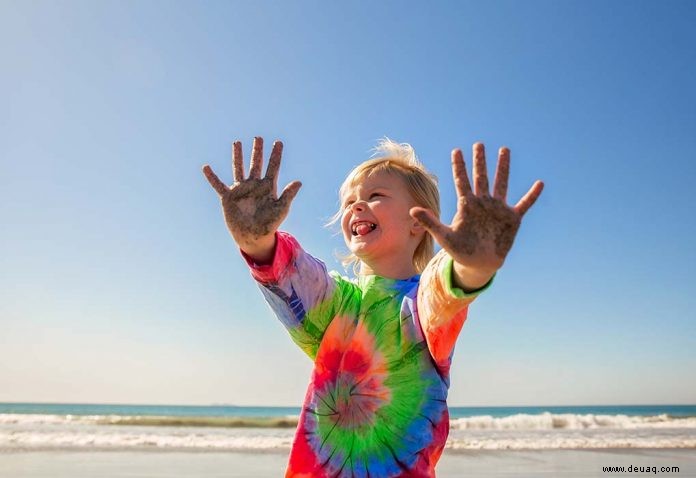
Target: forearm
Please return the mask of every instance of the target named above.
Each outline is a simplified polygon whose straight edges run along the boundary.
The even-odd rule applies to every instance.
[[[455,261],[453,263],[453,274],[452,278],[455,286],[461,289],[465,292],[471,292],[481,288],[487,283],[488,283],[495,273],[495,270],[484,270],[472,268],[469,268]]]

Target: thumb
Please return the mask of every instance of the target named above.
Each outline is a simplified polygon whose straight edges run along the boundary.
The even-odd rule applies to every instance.
[[[202,167],[203,173],[210,184],[221,197],[223,197],[229,192],[229,188],[223,183],[213,171],[211,167],[207,164]]]
[[[447,227],[443,225],[432,211],[428,209],[420,207],[412,207],[409,212],[411,216],[424,226],[427,231],[431,234],[438,243],[442,244],[441,239],[443,239],[448,231]]]
[[[288,208],[290,204],[297,194],[302,185],[301,181],[293,181],[285,187],[283,191],[278,199],[283,208]]]

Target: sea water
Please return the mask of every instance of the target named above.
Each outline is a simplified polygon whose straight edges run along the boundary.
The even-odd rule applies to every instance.
[[[0,403],[0,451],[62,449],[137,449],[270,451],[290,449],[300,409],[293,407],[134,405],[6,403]],[[696,448],[696,405],[651,405],[647,406],[510,407],[450,407],[450,433],[446,448],[453,450],[497,450],[590,449],[613,448]]]

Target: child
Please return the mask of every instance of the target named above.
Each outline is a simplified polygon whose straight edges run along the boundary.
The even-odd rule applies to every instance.
[[[449,419],[446,401],[453,347],[467,315],[468,306],[490,283],[511,247],[523,214],[533,205],[544,186],[539,180],[514,208],[506,205],[510,150],[501,147],[492,197],[489,193],[483,144],[473,146],[474,190],[470,186],[460,149],[452,152],[452,165],[458,200],[457,211],[450,227],[439,222],[439,195],[435,178],[426,172],[409,146],[383,141],[378,149],[384,156],[364,162],[351,172],[340,189],[341,209],[333,219],[340,219],[343,235],[359,274],[355,282],[327,270],[324,264],[304,251],[290,233],[277,231],[302,183],[292,181],[277,198],[276,189],[283,143],[274,143],[266,174],[262,179],[262,139],[255,137],[248,179],[244,178],[241,143],[234,142],[234,184],[228,188],[206,164],[202,171],[220,196],[227,226],[269,305],[288,330],[293,341],[316,363],[301,413],[285,477],[433,477],[448,436]],[[433,238],[443,247],[434,255]]]

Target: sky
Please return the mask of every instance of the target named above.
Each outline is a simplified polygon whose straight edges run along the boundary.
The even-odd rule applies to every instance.
[[[296,347],[264,301],[225,226],[217,196],[200,171],[205,163],[231,183],[231,142],[241,140],[248,155],[254,135],[285,142],[279,186],[299,178],[303,185],[282,228],[294,234],[306,250],[345,274],[335,254],[345,250],[340,234],[323,226],[338,206],[337,189],[349,171],[368,157],[379,137],[409,143],[440,182],[443,221],[452,219],[456,202],[450,166],[450,150],[461,147],[470,172],[471,144],[482,140],[488,149],[490,175],[495,169],[495,150],[504,145],[511,149],[509,202],[514,205],[538,178],[546,184],[540,199],[525,216],[513,248],[491,287],[473,303],[455,350],[449,399],[450,406],[641,404],[696,404],[696,279],[696,213],[696,63],[696,4],[688,1],[295,2],[53,1],[0,1],[0,401],[165,404],[301,405],[313,363]]]

